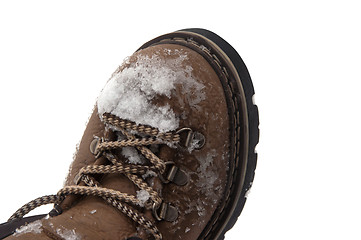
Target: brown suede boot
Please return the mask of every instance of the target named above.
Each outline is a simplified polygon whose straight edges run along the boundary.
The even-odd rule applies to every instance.
[[[226,232],[234,225],[245,203],[246,195],[252,184],[256,162],[255,147],[259,138],[257,108],[252,101],[254,91],[248,71],[236,51],[226,42],[214,33],[201,29],[186,29],[161,36],[145,44],[121,65],[110,78],[100,95],[83,137],[65,185],[57,194],[41,197],[23,206],[4,224],[0,226],[1,238],[12,239],[147,239],[223,239]],[[22,217],[35,207],[54,202],[54,208],[49,214],[27,218]]]

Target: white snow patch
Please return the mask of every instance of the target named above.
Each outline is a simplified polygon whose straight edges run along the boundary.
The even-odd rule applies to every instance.
[[[21,228],[16,229],[15,234],[14,232],[13,236],[19,236],[26,233],[31,233],[38,234],[42,232],[41,225],[42,227],[42,223],[41,220],[37,220],[33,222],[26,225],[19,227]]]
[[[171,98],[172,90],[174,90],[176,84],[182,84],[183,90],[187,95],[195,95],[188,98],[190,105],[194,106],[205,98],[205,94],[200,91],[205,87],[192,78],[192,67],[188,66],[184,67],[182,64],[185,59],[189,59],[186,53],[181,50],[176,50],[164,49],[164,53],[175,56],[175,58],[167,58],[167,60],[161,59],[156,53],[150,57],[142,55],[138,55],[136,61],[131,63],[120,72],[114,73],[102,91],[97,101],[98,111],[101,117],[104,112],[113,114],[121,118],[130,120],[140,124],[149,125],[157,128],[162,132],[171,131],[177,129],[179,125],[179,120],[168,104],[161,106],[154,106],[151,101],[159,95]]]
[[[91,211],[90,210],[90,214],[94,214],[98,211],[95,209]]]
[[[58,228],[57,227],[56,232],[58,235],[66,240],[80,240],[81,238],[77,233],[76,235],[75,229],[70,230],[66,229],[63,226],[62,229]]]
[[[149,200],[150,196],[150,194],[145,190],[140,190],[138,191],[137,192],[137,198],[139,201],[139,206],[144,207],[145,203]]]
[[[122,155],[126,157],[128,159],[129,163],[134,164],[144,164],[145,162],[145,160],[143,156],[139,154],[135,148],[133,147],[123,147],[122,150]]]

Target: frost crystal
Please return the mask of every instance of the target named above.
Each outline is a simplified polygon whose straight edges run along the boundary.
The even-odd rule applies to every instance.
[[[175,88],[176,84],[182,84],[182,93],[195,96],[187,97],[191,107],[196,105],[206,97],[200,91],[205,87],[192,78],[192,67],[182,65],[183,61],[189,57],[181,50],[176,50],[164,49],[164,53],[176,57],[165,60],[159,57],[159,52],[151,56],[138,55],[135,62],[128,62],[129,65],[120,72],[116,72],[107,83],[98,98],[97,105],[100,116],[106,112],[113,114],[123,119],[127,119],[135,122],[139,124],[149,125],[157,128],[162,132],[171,131],[177,129],[180,121],[167,103],[162,106],[157,106],[151,103],[158,96],[164,96],[171,98],[172,92]]]
[[[200,190],[203,193],[208,197],[212,197],[215,193],[214,185],[218,177],[218,176],[217,172],[213,169],[212,168],[214,156],[215,158],[217,154],[215,150],[214,149],[209,152],[208,152],[206,156],[198,156],[197,159],[198,160],[200,165],[197,169],[197,174],[198,172],[199,179],[196,183],[196,185]]]
[[[41,220],[38,220],[23,226],[15,230],[14,236],[19,236],[26,233],[31,233],[38,234],[42,232],[41,225],[42,227],[42,224]]]
[[[196,210],[198,211],[198,216],[202,217],[203,216],[206,214],[206,211],[203,205],[203,203],[199,202],[198,202],[196,206]]]
[[[139,206],[144,207],[145,203],[147,202],[150,197],[150,194],[145,190],[140,190],[138,191],[137,192],[137,198],[139,201]]]

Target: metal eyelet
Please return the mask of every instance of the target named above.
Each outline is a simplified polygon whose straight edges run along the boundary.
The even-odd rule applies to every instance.
[[[159,177],[162,182],[166,184],[170,183],[170,182],[174,183],[179,186],[183,186],[187,184],[189,181],[189,177],[187,173],[183,170],[176,166],[174,162],[170,161],[165,163],[166,167],[165,171],[163,174],[159,174]]]
[[[95,155],[96,160],[98,158],[99,158],[102,153],[98,149],[98,145],[103,142],[104,142],[104,138],[95,137],[90,144],[90,152]]]
[[[205,144],[205,137],[202,133],[195,131],[194,131],[190,128],[181,128],[181,129],[176,132],[176,133],[180,135],[185,133],[186,135],[184,139],[185,139],[184,144],[178,143],[178,146],[183,149],[187,149],[193,145],[193,149],[201,149]],[[196,142],[196,144],[192,144],[195,142]]]
[[[83,174],[79,173],[77,173],[76,176],[75,176],[73,181],[75,185],[78,185],[82,180]]]
[[[159,204],[154,203],[152,209],[153,215],[157,221],[161,221],[163,220],[168,222],[172,222],[176,220],[178,217],[178,212],[177,208],[173,206],[168,203],[162,202],[163,203]]]
[[[183,148],[188,148],[190,144],[193,134],[193,130],[190,128],[181,128],[181,129],[176,132],[176,133],[180,135],[184,133],[186,133],[187,134],[185,140],[184,145],[181,145],[181,143],[178,143],[179,146]]]
[[[193,133],[193,137],[192,140],[195,141],[196,141],[195,149],[201,149],[205,144],[205,136],[201,133],[196,131]]]

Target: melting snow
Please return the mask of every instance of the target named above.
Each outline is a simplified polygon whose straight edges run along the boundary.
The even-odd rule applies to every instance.
[[[164,49],[165,53],[176,57],[165,60],[160,58],[156,53],[151,56],[138,55],[136,61],[131,63],[127,62],[129,65],[120,72],[116,72],[109,80],[98,98],[97,105],[100,116],[107,111],[121,118],[130,120],[140,124],[150,125],[157,128],[162,132],[171,131],[177,129],[179,124],[179,120],[168,104],[161,106],[154,106],[151,101],[159,95],[165,96],[171,99],[172,90],[175,90],[175,84],[182,84],[183,91],[187,93],[191,93],[186,96],[190,105],[194,106],[204,99],[206,95],[199,92],[205,87],[192,78],[192,67],[188,66],[182,66],[183,61],[189,57],[181,50],[176,50]],[[195,95],[190,98],[188,95]]]
[[[14,236],[19,236],[26,233],[31,233],[38,234],[42,232],[41,225],[42,227],[42,224],[41,220],[38,220],[23,226],[15,230]]]

